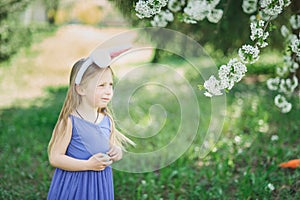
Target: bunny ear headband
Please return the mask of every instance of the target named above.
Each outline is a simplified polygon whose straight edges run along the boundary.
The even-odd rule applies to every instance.
[[[75,79],[75,84],[79,85],[81,81],[84,73],[91,64],[95,63],[98,67],[103,68],[105,68],[112,64],[115,58],[116,58],[121,54],[125,52],[131,48],[131,45],[122,45],[124,46],[119,46],[111,48],[106,49],[102,48],[97,48],[93,51],[91,53],[87,59],[84,62],[78,72]]]

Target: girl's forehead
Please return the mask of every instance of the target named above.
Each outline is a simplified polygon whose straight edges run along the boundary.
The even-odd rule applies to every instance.
[[[113,80],[113,78],[112,73],[110,69],[107,69],[98,73],[98,76],[96,76],[97,82],[97,83],[102,82],[112,82]]]

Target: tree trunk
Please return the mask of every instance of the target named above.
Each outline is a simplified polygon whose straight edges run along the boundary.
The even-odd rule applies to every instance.
[[[55,19],[57,12],[57,11],[59,7],[59,1],[57,0],[44,0],[46,4],[47,10],[46,8],[47,12],[47,19],[49,24],[53,24],[55,23]]]
[[[152,63],[158,63],[160,59],[160,50],[156,48],[154,52],[154,57],[153,55]]]

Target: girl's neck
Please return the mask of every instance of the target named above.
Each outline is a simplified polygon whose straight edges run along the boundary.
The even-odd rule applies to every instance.
[[[85,106],[84,104],[80,104],[76,109],[75,111],[78,116],[88,121],[94,122],[95,120],[98,116],[99,115],[98,110],[97,108],[93,108],[89,106]]]

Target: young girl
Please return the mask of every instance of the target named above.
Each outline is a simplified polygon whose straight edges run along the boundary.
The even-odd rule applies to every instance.
[[[100,61],[96,59],[103,59],[103,55],[97,55],[95,56],[80,60],[74,65],[71,72],[68,92],[63,106],[49,143],[48,152],[50,164],[56,168],[51,184],[48,195],[48,200],[53,200],[60,199],[65,200],[69,199],[88,200],[109,200],[114,199],[113,182],[112,169],[110,165],[114,162],[122,158],[123,143],[135,144],[115,129],[114,122],[111,116],[108,112],[107,106],[113,95],[113,76],[111,68],[105,63],[99,65]],[[118,53],[111,54],[112,57],[118,55]],[[100,54],[108,52],[100,52]]]

